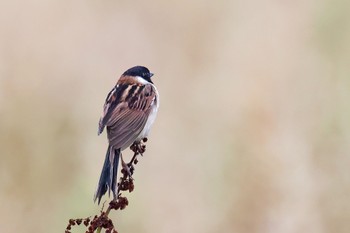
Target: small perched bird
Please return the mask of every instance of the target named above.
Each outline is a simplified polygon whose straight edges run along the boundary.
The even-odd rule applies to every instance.
[[[135,142],[139,142],[143,139],[147,137],[151,127],[155,120],[159,105],[159,97],[158,92],[151,79],[153,75],[146,67],[140,66],[135,66],[124,72],[113,89],[108,94],[103,108],[103,112],[99,122],[98,135],[102,133],[105,127],[107,128],[107,135],[109,143],[103,167],[96,192],[94,197],[94,201],[98,200],[99,204],[102,197],[106,192],[112,190],[114,197],[116,197],[117,176],[119,157],[121,157],[123,165],[125,164],[120,152],[127,148]]]

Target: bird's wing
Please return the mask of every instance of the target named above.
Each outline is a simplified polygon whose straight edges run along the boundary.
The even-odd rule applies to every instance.
[[[103,112],[101,117],[99,121],[98,134],[98,135],[102,133],[107,122],[110,118],[114,110],[120,102],[120,95],[127,89],[128,85],[117,85],[110,91],[106,98],[105,103],[103,107]]]
[[[146,123],[151,110],[151,106],[155,100],[156,96],[156,92],[152,84],[141,85],[134,84],[125,86],[121,85],[117,85],[115,89],[111,91],[106,100],[104,108],[104,112],[100,120],[99,128],[99,132],[102,132],[103,128],[107,125],[107,133],[110,144],[117,148],[125,148],[132,144],[140,134]]]

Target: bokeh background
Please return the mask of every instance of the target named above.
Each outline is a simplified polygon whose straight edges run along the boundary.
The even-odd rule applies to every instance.
[[[151,133],[146,154],[140,161],[135,174],[136,190],[128,196],[131,205],[124,211],[111,214],[120,232],[209,232],[234,232],[241,233],[264,232],[288,233],[301,232],[350,232],[350,35],[350,2],[346,0],[296,1],[257,0],[207,1],[93,1],[89,0],[67,1],[2,1],[0,6],[0,232],[63,232],[69,218],[84,217],[98,213],[100,209],[92,200],[102,166],[107,146],[106,134],[97,138],[97,124],[106,96],[122,72],[135,65],[145,65],[155,73],[154,80],[162,97],[158,118]],[[74,232],[83,232],[83,228],[75,228]]]

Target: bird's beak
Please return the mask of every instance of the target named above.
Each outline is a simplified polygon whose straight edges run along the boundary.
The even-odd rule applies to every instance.
[[[149,75],[150,79],[154,74],[155,73],[150,73]]]

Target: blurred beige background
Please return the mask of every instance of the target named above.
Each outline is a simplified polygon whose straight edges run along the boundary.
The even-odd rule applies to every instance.
[[[120,232],[155,232],[159,233],[226,232],[248,233],[257,232],[290,233],[299,232],[350,232],[350,87],[350,2],[345,0],[298,1],[152,1],[0,1],[0,232],[63,232],[69,218],[93,215],[101,209],[92,200],[107,147],[106,135],[97,137],[97,124],[106,95],[124,71],[134,65],[145,65],[155,73],[154,80],[162,97],[158,118],[151,133],[146,155],[140,159],[135,175],[136,191],[128,195],[130,206],[124,211],[112,215]],[[83,232],[83,228],[75,228],[75,232]]]

